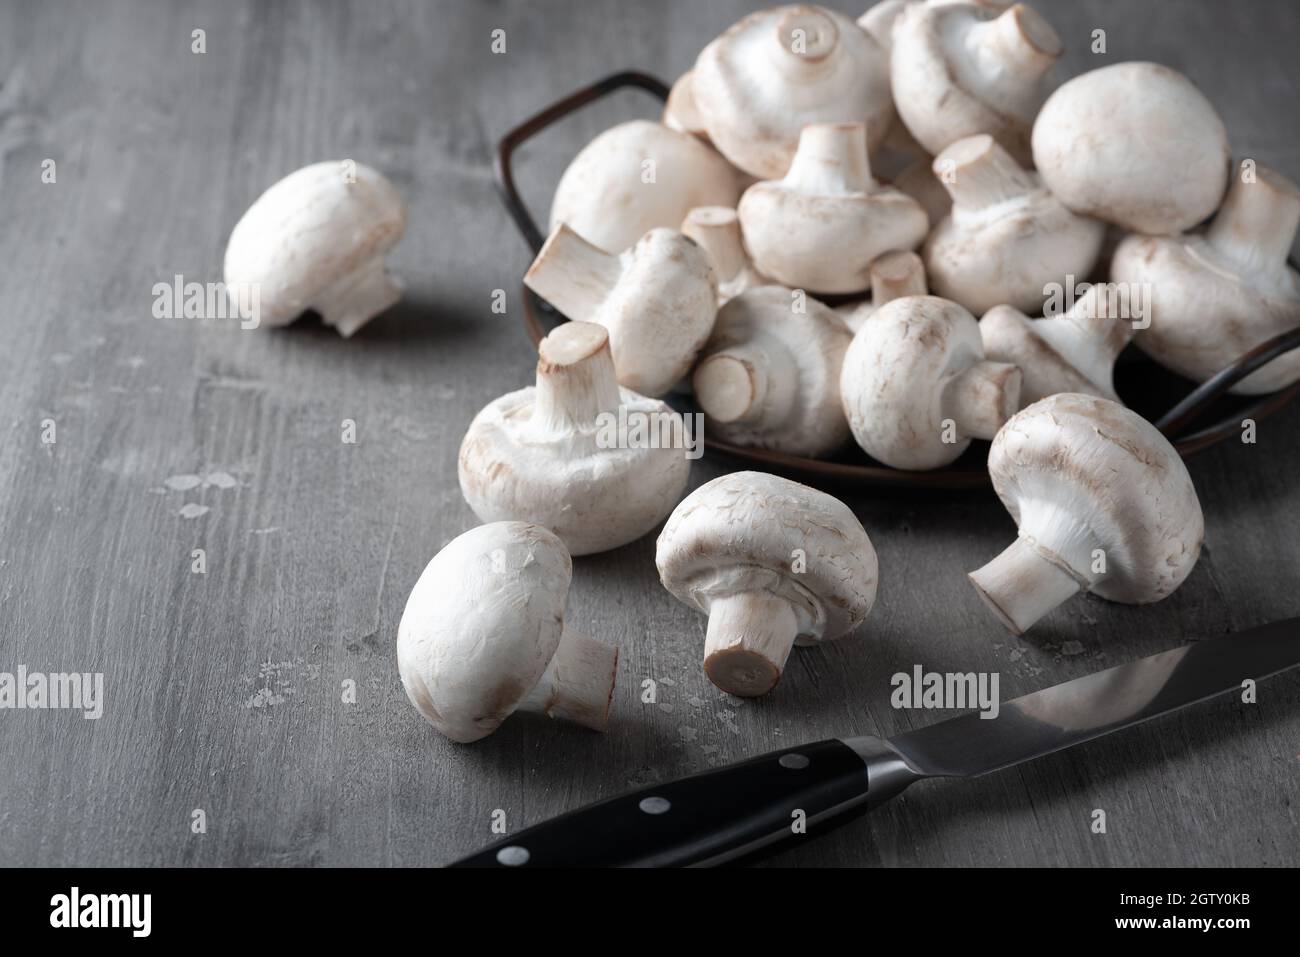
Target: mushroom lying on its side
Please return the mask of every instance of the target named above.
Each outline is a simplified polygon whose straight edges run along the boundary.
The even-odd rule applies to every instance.
[[[881,256],[872,262],[869,270],[871,282],[871,297],[868,301],[836,307],[835,311],[849,330],[855,334],[875,311],[888,302],[907,296],[923,296],[928,294],[924,265],[920,257],[912,251],[894,251]]]
[[[403,237],[407,215],[401,198],[388,179],[373,169],[347,160],[317,163],[295,171],[270,187],[250,206],[233,229],[225,253],[224,278],[231,299],[239,306],[240,289],[258,288],[261,326],[284,326],[309,309],[320,314],[322,321],[347,338],[400,299],[401,290],[387,272],[383,256]]]
[[[693,376],[693,391],[718,438],[736,445],[772,449],[796,455],[819,456],[835,451],[847,441],[849,432],[839,397],[840,370],[851,336],[833,311],[815,300],[805,298],[803,311],[795,311],[791,290],[770,285],[741,293],[723,306]]]
[[[741,230],[736,210],[725,207],[698,207],[691,210],[681,226],[681,232],[701,246],[708,254],[713,266],[718,286],[718,301],[720,306],[745,290],[768,284],[766,280],[753,268],[743,244]]]
[[[870,456],[893,468],[919,470],[934,469],[951,463],[965,451],[972,438],[991,439],[1019,405],[1021,373],[1014,365],[984,360],[978,325],[974,317],[960,305],[934,296],[911,296],[887,302],[860,328],[846,354],[841,375],[841,397],[854,439]]]
[[[745,17],[704,48],[697,59],[691,78],[694,104],[713,144],[737,167],[763,180],[784,177],[793,159],[802,128],[813,123],[862,122],[872,148],[884,137],[892,112],[888,74],[884,53],[877,42],[845,15],[809,4],[766,9]]]
[[[712,328],[717,308],[717,287],[708,254],[690,239],[668,228],[653,229],[620,256],[603,251],[562,222],[548,239],[524,277],[527,285],[572,320],[597,323],[606,327],[619,384],[649,397],[666,394],[689,370]]]
[[[895,189],[879,185],[871,176],[863,127],[860,123],[809,124],[800,135],[798,151],[784,180],[755,183],[744,193],[738,208],[744,239],[757,271],[787,286],[819,293],[855,293],[869,288],[869,264],[885,251],[913,249],[923,241],[929,225],[925,212],[914,200]]]
[[[1024,407],[1050,395],[1063,392],[1087,394],[1119,402],[1113,383],[1114,362],[1135,333],[1134,323],[1112,311],[1108,284],[1092,285],[1075,305],[1059,316],[1031,319],[1011,306],[997,306],[980,319],[980,331],[987,359],[1015,364],[1022,372],[1020,406]]]
[[[1047,92],[1046,73],[1064,51],[1061,40],[1044,18],[1022,3],[1003,11],[967,3],[908,4],[898,15],[893,28],[890,64],[893,98],[903,123],[928,153],[937,154],[959,139],[984,132],[995,137],[1019,162],[1028,163],[1030,128]]]
[[[1300,223],[1300,187],[1274,170],[1259,166],[1251,182],[1236,177],[1221,208],[1205,232],[1170,238],[1130,235],[1118,246],[1112,262],[1112,277],[1120,282],[1150,285],[1150,326],[1140,332],[1136,344],[1158,362],[1196,381],[1204,381],[1253,348],[1300,325],[1300,274],[1286,263]],[[1299,349],[1276,358],[1232,387],[1231,392],[1245,396],[1281,390],[1300,378]]]
[[[1034,163],[1048,189],[1072,210],[1145,234],[1173,234],[1189,229],[1213,213],[1223,196],[1229,172],[1230,154],[1225,126],[1210,103],[1185,76],[1163,65],[1131,61],[1100,68],[1070,79],[1048,98],[1034,124],[1032,142]]]
[[[590,242],[611,253],[621,253],[654,228],[676,229],[691,207],[712,205],[735,206],[742,188],[736,171],[714,150],[694,136],[651,121],[636,120],[623,123],[601,133],[578,153],[561,176],[552,202],[550,222],[552,231],[564,222]]]
[[[559,536],[572,554],[581,555],[617,548],[651,531],[681,498],[689,473],[682,418],[664,403],[618,388],[605,329],[595,324],[568,321],[551,332],[540,344],[535,386],[510,393],[488,404],[472,421],[459,451],[459,481],[465,500],[482,521],[521,520],[543,525]],[[645,441],[634,440],[637,425],[644,424]]]
[[[1133,604],[1155,602],[1171,594],[1191,572],[1201,549],[1205,526],[1198,499],[1186,466],[1165,437],[1147,420],[1118,404],[1092,396],[1063,393],[1039,401],[1014,415],[993,440],[988,463],[993,486],[1020,529],[1017,540],[990,563],[968,575],[981,597],[1007,628],[1020,635],[1047,613],[1083,589],[1109,600]]]
[[[809,645],[849,634],[868,616],[877,594],[878,559],[868,535],[847,505],[822,492],[763,472],[734,472],[704,484],[679,504],[658,539],[656,562],[662,583],[676,598],[708,615],[704,667],[709,680],[729,694],[748,697],[765,694],[778,683],[793,644]]]
[[[564,627],[563,618],[572,569],[571,560],[561,541],[544,527],[520,522],[502,522],[477,527],[453,539],[430,561],[411,592],[399,626],[396,650],[401,681],[411,702],[438,731],[458,743],[470,743],[489,735],[516,710],[538,712],[604,731],[616,676],[618,650]]]
[[[957,302],[978,315],[1004,303],[1031,314],[1040,313],[1049,283],[1063,283],[1070,276],[1086,279],[1095,264],[1105,235],[1105,223],[1073,213],[1044,188],[1036,175],[1026,171],[990,136],[982,134],[957,141],[936,157],[933,169],[953,198],[952,211],[927,238],[923,254],[930,283],[936,294]]]

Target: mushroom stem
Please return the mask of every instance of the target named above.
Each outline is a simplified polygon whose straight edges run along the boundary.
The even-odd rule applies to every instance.
[[[536,375],[536,395],[532,417],[534,424],[549,433],[567,434],[595,427],[601,413],[616,413],[620,403],[620,394],[606,330],[600,325],[583,322],[566,322],[556,328],[540,343]]]
[[[701,246],[711,258],[720,285],[731,280],[748,264],[736,210],[725,207],[699,207],[691,210],[682,226],[682,232]]]
[[[1063,567],[1037,548],[1026,538],[1021,536],[994,559],[968,576],[982,599],[1013,634],[1022,634],[1044,615],[1080,591],[1082,584]]]
[[[765,415],[780,419],[779,411],[788,409],[794,399],[797,377],[787,363],[775,361],[769,352],[749,341],[708,356],[698,367],[693,378],[693,389],[705,413],[719,423],[729,424],[750,421]]]
[[[1240,176],[1234,178],[1221,208],[1208,228],[1207,239],[1210,245],[1231,259],[1247,266],[1272,270],[1283,270],[1300,225],[1300,189],[1285,177],[1268,168],[1259,167],[1254,182],[1244,182]]]
[[[915,295],[923,295],[927,293],[926,279],[922,260],[916,253],[909,251],[893,251],[885,254],[873,261],[870,267],[871,289],[871,304],[874,309],[894,299]]]
[[[1063,315],[1031,321],[1032,329],[1060,355],[1066,358],[1088,381],[1112,390],[1113,368],[1116,358],[1136,333],[1132,322],[1113,314],[1106,297],[1110,284],[1095,284]]]
[[[829,196],[871,192],[877,185],[872,178],[867,150],[865,128],[862,123],[809,124],[803,128],[793,160],[783,182],[791,189],[813,195]]]
[[[983,69],[983,74],[991,79],[1013,80],[1017,88],[1041,78],[1063,52],[1062,42],[1048,22],[1030,7],[1019,2],[996,17],[974,25],[967,34],[966,47],[970,54]]]
[[[753,697],[767,693],[777,684],[798,632],[798,623],[789,602],[765,590],[713,597],[710,605],[705,647],[704,669],[711,682],[724,691],[742,697]]]
[[[334,327],[343,337],[350,337],[371,319],[397,302],[401,296],[401,289],[388,274],[382,253],[377,253],[340,277],[313,297],[318,311],[324,323]]]
[[[1018,409],[1022,376],[1020,369],[1013,364],[980,360],[952,378],[943,387],[941,406],[945,418],[951,418],[956,426],[959,437],[965,437],[991,440],[1004,423]]]
[[[566,224],[561,223],[550,235],[525,275],[526,284],[569,318],[582,321],[591,319],[619,280],[622,270],[620,258],[599,248],[585,239]]]
[[[1038,188],[1033,178],[988,134],[980,134],[959,140],[942,151],[933,161],[932,169],[952,198],[955,206],[967,210],[976,211],[1026,195]]]
[[[542,713],[552,718],[562,718],[599,731],[605,730],[616,677],[618,649],[565,627],[558,648],[537,684],[520,704],[518,710]]]

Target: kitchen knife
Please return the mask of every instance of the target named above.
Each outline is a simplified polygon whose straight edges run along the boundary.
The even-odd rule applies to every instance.
[[[637,791],[582,808],[527,829],[451,865],[456,867],[655,866],[715,866],[755,858],[824,832],[890,799],[918,780],[936,777],[976,777],[1052,753],[1240,688],[1244,679],[1263,679],[1300,664],[1300,617],[1214,639],[1200,641],[1032,693],[1004,704],[993,720],[973,712],[886,739],[870,736],[828,740],[779,750],[750,760]]]

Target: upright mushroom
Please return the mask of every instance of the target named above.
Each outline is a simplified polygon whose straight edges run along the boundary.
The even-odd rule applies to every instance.
[[[691,207],[712,205],[735,206],[742,188],[736,172],[718,153],[692,135],[647,120],[633,120],[610,128],[588,143],[569,164],[558,183],[551,207],[551,230],[565,223],[599,248],[619,254],[654,228],[676,229]]]
[[[900,191],[879,185],[871,176],[863,127],[859,122],[808,125],[800,136],[799,149],[784,179],[753,184],[742,196],[738,210],[745,241],[758,271],[788,286],[824,293],[853,293],[868,288],[870,262],[888,250],[915,248],[924,238],[930,223],[920,205]]]
[[[815,300],[805,299],[803,311],[795,311],[790,289],[770,286],[742,292],[723,306],[693,376],[693,390],[716,436],[732,444],[773,449],[791,454],[816,456],[836,451],[850,435],[839,396],[840,370],[851,336],[835,313]]]
[[[796,5],[763,10],[745,17],[708,45],[697,58],[691,82],[696,107],[710,139],[732,164],[762,180],[784,177],[794,157],[801,130],[805,125],[835,122],[862,122],[872,148],[884,137],[892,112],[885,53],[873,38],[844,15],[813,5]]]
[[[1095,264],[1105,235],[1105,223],[1073,213],[1043,187],[1037,176],[1022,169],[992,137],[984,133],[957,141],[935,158],[934,169],[953,199],[952,211],[929,235],[923,253],[931,286],[937,294],[957,302],[976,314],[1007,303],[1023,312],[1040,313],[1048,284],[1064,282],[1068,276],[1087,278]]]
[[[1014,365],[984,360],[977,320],[960,305],[934,296],[910,296],[885,303],[857,333],[846,354],[841,375],[841,396],[852,433],[859,445],[875,459],[894,468],[921,470],[938,468],[959,458],[972,438],[991,439],[1018,407],[1021,373]]]
[[[662,583],[677,599],[709,616],[703,669],[714,685],[731,694],[748,697],[765,694],[778,683],[793,644],[809,645],[847,635],[867,617],[877,594],[878,560],[867,533],[847,506],[829,495],[785,479],[759,472],[734,472],[704,484],[679,504],[658,539],[656,562]]]
[[[682,417],[664,403],[618,388],[605,330],[599,325],[571,321],[556,328],[540,344],[535,385],[495,399],[476,416],[464,437],[459,456],[459,482],[466,501],[482,521],[521,520],[543,525],[560,537],[573,555],[605,551],[633,541],[653,529],[682,497],[689,471]]]
[[[467,744],[491,734],[515,711],[538,712],[604,731],[616,676],[618,650],[564,627],[563,620],[572,569],[571,560],[561,541],[544,527],[520,522],[502,522],[476,527],[452,540],[430,561],[411,592],[399,626],[396,650],[401,680],[410,701],[427,721],[451,740]]]
[[[994,438],[989,457],[989,471],[995,490],[1020,529],[1016,541],[991,562],[969,575],[980,596],[1011,633],[1021,634],[1047,613],[1083,589],[1113,601],[1134,604],[1155,602],[1169,595],[1188,577],[1200,553],[1204,532],[1203,514],[1187,469],[1178,454],[1158,430],[1139,415],[1115,403],[1092,396],[1063,393],[1042,400],[1017,413]]]
[[[1223,197],[1231,161],[1225,126],[1209,102],[1183,74],[1155,63],[1129,62],[1100,68],[1070,79],[1050,96],[1033,125],[1032,144],[1034,162],[1048,188],[1071,209],[1141,233],[1172,234],[1187,230],[1210,215]]]
[[[347,160],[316,163],[293,172],[266,190],[241,217],[231,234],[225,254],[224,277],[229,296],[238,307],[241,289],[258,288],[259,325],[284,326],[309,309],[318,312],[323,322],[347,338],[400,299],[401,289],[386,271],[384,256],[401,238],[406,226],[406,209],[397,191],[383,175],[369,167]]]
[[[1139,333],[1136,344],[1160,363],[1196,381],[1204,381],[1249,350],[1300,325],[1300,274],[1286,263],[1300,223],[1300,187],[1270,168],[1259,167],[1251,178],[1235,177],[1224,203],[1206,231],[1170,238],[1130,235],[1119,245],[1112,262],[1112,276],[1119,282],[1146,285],[1151,291],[1149,326]],[[1267,393],[1284,388],[1300,379],[1300,350],[1280,356],[1236,384],[1231,391],[1243,395]]]
[[[718,300],[721,305],[745,290],[766,284],[766,280],[753,268],[743,244],[738,215],[735,209],[715,206],[693,208],[682,223],[681,232],[701,246],[708,254],[713,265],[718,287]]]
[[[571,319],[598,323],[608,329],[610,347],[619,384],[653,398],[668,392],[689,370],[711,330],[717,310],[717,288],[708,254],[690,239],[671,229],[653,229],[621,255],[604,252],[562,222],[548,239],[525,276],[526,284]]]
[[[982,317],[979,325],[985,354],[989,359],[1016,365],[1022,372],[1020,404],[1024,407],[1050,395],[1063,392],[1088,394],[1119,402],[1113,383],[1113,367],[1117,357],[1134,335],[1135,327],[1115,306],[1114,285],[1092,285],[1075,304],[1060,315],[1033,320],[1011,306],[997,306]]]
[[[1021,3],[1005,10],[967,3],[909,4],[898,14],[893,28],[890,64],[893,97],[901,119],[919,143],[933,155],[962,138],[981,133],[990,134],[1021,163],[1029,162],[1029,137],[1034,118],[1047,93],[1047,71],[1063,53],[1062,42],[1050,25],[1031,8]]]
[[[888,302],[907,296],[923,296],[928,294],[927,284],[923,262],[916,253],[909,251],[894,251],[883,255],[872,262],[869,271],[871,282],[871,297],[867,301],[839,306],[835,310],[850,331],[856,333],[874,312]]]

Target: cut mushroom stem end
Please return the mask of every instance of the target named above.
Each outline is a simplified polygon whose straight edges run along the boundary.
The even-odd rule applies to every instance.
[[[525,275],[525,283],[570,319],[586,320],[593,315],[617,283],[622,272],[619,257],[603,250],[588,241],[566,224],[560,223],[550,235]]]
[[[618,649],[595,640],[584,634],[565,628],[556,651],[538,683],[520,704],[518,710],[544,714],[552,718],[561,718],[598,731],[606,730],[616,676]]]
[[[727,596],[715,597],[710,605],[705,647],[704,669],[711,682],[725,692],[742,697],[756,697],[768,693],[778,683],[798,632],[798,623],[789,602],[767,592],[748,592]]]
[[[596,427],[600,414],[617,411],[620,403],[620,394],[606,330],[600,325],[583,322],[568,322],[560,325],[540,342],[536,381],[537,393],[533,414],[535,422],[549,431],[566,433]]]
[[[1013,634],[1021,635],[1043,616],[1079,592],[1083,584],[1061,565],[1022,536],[994,559],[968,576],[983,601]]]
[[[981,361],[974,364],[948,382],[944,389],[943,402],[946,417],[953,420],[961,437],[991,440],[1019,406],[1022,377],[1021,369],[1011,363]]]
[[[369,258],[322,290],[314,298],[322,304],[317,308],[324,323],[335,328],[343,337],[350,337],[370,320],[396,303],[401,297],[401,288],[388,272],[381,252]]]

